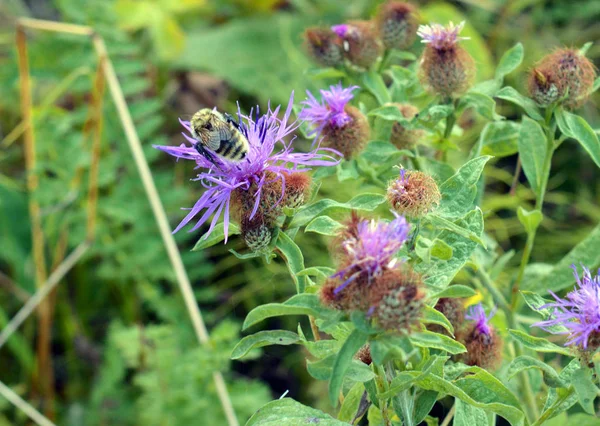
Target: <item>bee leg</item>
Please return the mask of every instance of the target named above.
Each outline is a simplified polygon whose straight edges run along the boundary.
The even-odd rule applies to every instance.
[[[238,121],[237,121],[229,114],[228,113],[224,113],[224,117],[225,117],[227,123],[232,124],[236,129],[240,130],[240,126]]]
[[[222,171],[218,161],[213,154],[208,151],[204,147],[201,143],[197,143],[193,146],[198,152],[198,153],[204,157],[210,162],[215,165],[218,169]]]

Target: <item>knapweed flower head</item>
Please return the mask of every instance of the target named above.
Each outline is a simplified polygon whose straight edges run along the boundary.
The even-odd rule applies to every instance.
[[[387,196],[389,202],[393,210],[409,217],[421,217],[436,208],[439,204],[441,197],[439,189],[434,179],[425,173],[420,171],[408,171],[401,168],[399,178],[391,182],[388,187]]]
[[[389,49],[405,49],[411,46],[416,37],[417,23],[416,8],[408,3],[397,1],[388,1],[380,6],[375,20],[379,35],[385,47]]]
[[[353,93],[359,86],[353,86],[345,88],[340,84],[330,86],[329,90],[320,90],[322,101],[318,100],[313,94],[307,91],[308,99],[302,103],[304,107],[299,116],[301,120],[305,120],[313,126],[313,130],[311,134],[315,136],[315,140],[319,139],[326,146],[332,148],[341,153],[347,160],[355,154],[363,150],[369,139],[370,129],[366,117],[356,108],[348,104],[354,97]]]
[[[463,29],[466,22],[463,21],[457,25],[455,25],[451,22],[445,27],[439,24],[435,23],[431,25],[420,25],[416,33],[422,38],[422,43],[428,44],[433,48],[437,50],[449,50],[454,48],[460,40],[469,40],[469,37],[462,37],[458,35]]]
[[[582,105],[587,99],[592,91],[594,80],[596,75],[594,66],[590,60],[586,58],[581,51],[574,49],[560,49],[546,56],[535,66],[530,75],[529,84],[530,95],[542,106],[546,106],[563,97],[562,103],[569,109],[574,109]]]
[[[309,55],[319,64],[325,66],[331,66],[335,67],[343,64],[344,57],[344,53],[342,45],[342,40],[334,31],[329,28],[312,27],[306,29],[304,33],[305,43],[305,48]]]
[[[502,342],[495,329],[489,322],[494,315],[496,310],[495,307],[487,316],[482,305],[479,304],[474,306],[470,307],[465,318],[473,322],[468,324],[464,333],[459,336],[461,340],[467,349],[467,352],[461,355],[462,361],[468,365],[476,365],[482,368],[493,370],[497,368],[501,360]]]
[[[439,24],[420,26],[417,33],[426,45],[419,64],[419,77],[427,89],[431,92],[448,98],[462,93],[470,87],[475,73],[474,61],[467,51],[458,44],[459,41],[469,39],[458,35],[464,26],[464,21],[455,26],[452,22],[446,28]]]
[[[349,62],[358,67],[363,69],[367,69],[373,65],[383,53],[383,45],[372,22],[370,21],[352,21],[331,27],[332,31],[341,39],[345,57]]]
[[[355,235],[351,236],[342,242],[340,247],[343,258],[344,267],[333,276],[345,281],[336,289],[335,294],[340,292],[349,284],[361,276],[369,285],[375,277],[380,276],[385,270],[393,268],[398,261],[396,255],[408,237],[410,227],[405,218],[395,213],[395,218],[389,222],[370,220],[365,220],[358,223]]]
[[[540,307],[553,309],[553,318],[533,324],[535,326],[557,334],[566,334],[570,335],[565,345],[572,345],[594,350],[600,346],[600,273],[593,277],[588,268],[584,267],[582,277],[578,274],[576,266],[572,265],[576,282],[576,288],[567,294],[565,298],[561,298],[552,292],[550,292],[556,301]],[[563,325],[567,330],[558,332],[550,330],[550,326]]]
[[[198,142],[186,133],[182,133],[188,143],[177,146],[154,146],[177,158],[194,161],[200,171],[194,180],[200,182],[205,189],[202,195],[174,231],[178,231],[195,218],[200,215],[191,231],[198,229],[213,216],[206,238],[212,231],[223,214],[224,233],[227,237],[232,204],[236,204],[241,211],[239,217],[241,224],[250,223],[257,226],[253,221],[257,214],[267,217],[275,209],[283,207],[286,194],[286,182],[291,174],[307,172],[313,166],[331,166],[339,163],[337,152],[331,149],[318,147],[313,151],[306,153],[293,152],[292,140],[286,140],[299,125],[296,121],[290,121],[293,102],[293,92],[283,118],[279,118],[280,106],[273,110],[269,107],[266,113],[261,115],[257,106],[255,114],[244,115],[238,110],[238,127],[248,141],[249,150],[243,161],[233,162],[219,157],[217,166],[200,154],[194,147]],[[190,122],[180,120],[185,130],[191,134]],[[273,199],[265,203],[264,194],[269,194]],[[269,228],[273,223],[265,223]]]
[[[417,143],[424,133],[423,129],[415,129],[407,128],[399,122],[395,122],[392,127],[390,141],[399,149],[412,149]],[[418,108],[410,104],[394,103],[393,106],[396,106],[404,118],[411,121],[419,112]]]

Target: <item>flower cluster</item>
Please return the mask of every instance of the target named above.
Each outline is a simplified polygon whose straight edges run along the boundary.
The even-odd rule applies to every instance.
[[[312,135],[321,139],[323,146],[330,147],[341,153],[347,159],[363,150],[369,139],[370,130],[367,118],[356,108],[348,104],[353,98],[353,93],[359,86],[353,86],[345,88],[340,84],[330,86],[329,90],[320,90],[322,101],[317,100],[311,92],[307,91],[308,99],[302,103],[304,107],[299,115],[300,119],[305,120],[313,126]]]
[[[241,132],[248,142],[249,150],[245,158],[237,163],[220,157],[218,166],[200,154],[194,147],[198,142],[187,134],[183,133],[188,143],[177,146],[155,146],[159,149],[177,158],[194,161],[197,169],[201,170],[195,179],[204,187],[204,192],[173,232],[178,231],[195,218],[200,215],[191,231],[198,229],[213,216],[209,229],[205,236],[211,233],[219,219],[223,214],[224,234],[227,236],[232,211],[242,226],[242,233],[249,232],[253,239],[250,245],[256,247],[255,237],[260,236],[259,246],[264,246],[270,239],[270,231],[284,206],[296,205],[303,200],[310,187],[310,178],[302,175],[313,166],[331,166],[339,163],[338,153],[333,149],[319,147],[308,153],[294,152],[291,141],[285,141],[298,127],[299,123],[290,120],[293,102],[293,93],[283,118],[279,118],[280,106],[261,115],[257,106],[255,114],[243,115],[238,109],[238,125]],[[187,132],[192,134],[189,122],[179,120]]]
[[[546,56],[532,69],[529,79],[529,87],[530,96],[540,105],[544,107],[560,99],[567,108],[574,109],[582,105],[590,95],[596,74],[593,63],[579,51],[574,49],[560,49],[555,52]]]
[[[553,312],[553,318],[539,322],[533,325],[551,332],[570,335],[565,345],[572,345],[587,349],[596,350],[600,345],[600,273],[593,277],[588,268],[584,267],[582,277],[578,274],[576,266],[572,265],[576,282],[576,288],[567,294],[565,298],[561,298],[552,292],[550,292],[555,301],[539,308],[551,308]],[[553,331],[548,328],[558,325],[566,327],[565,331]]]
[[[413,43],[416,37],[417,21],[417,12],[415,7],[405,2],[393,1],[388,1],[379,7],[377,14],[372,20],[358,20],[345,23],[328,28],[308,28],[305,32],[306,49],[309,54],[317,63],[327,66],[342,66],[345,62],[360,69],[367,69],[374,65],[383,55],[385,49],[406,49]]]
[[[392,330],[407,330],[418,321],[425,294],[421,276],[399,261],[397,254],[407,239],[409,232],[409,226],[404,217],[397,215],[389,222],[361,219],[354,213],[351,219],[342,230],[333,244],[332,251],[339,265],[338,270],[324,285],[321,291],[321,298],[325,304],[338,309],[347,311],[360,310],[367,313],[381,327]]]
[[[426,44],[419,66],[419,75],[424,85],[433,93],[448,98],[464,93],[471,86],[475,70],[474,61],[467,51],[458,44],[459,41],[469,39],[458,35],[464,27],[464,21],[457,25],[450,22],[448,26],[444,27],[438,24],[433,24],[429,26],[420,26],[417,33],[422,38],[422,42]]]

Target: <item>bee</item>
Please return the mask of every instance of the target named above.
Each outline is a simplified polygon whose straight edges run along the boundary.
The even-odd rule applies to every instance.
[[[245,158],[249,149],[248,141],[241,131],[238,123],[228,114],[222,114],[215,110],[204,108],[195,113],[190,122],[192,136],[199,142],[194,145],[195,149],[209,161],[218,166],[218,163],[213,154],[213,153],[224,159],[235,162],[239,162]]]

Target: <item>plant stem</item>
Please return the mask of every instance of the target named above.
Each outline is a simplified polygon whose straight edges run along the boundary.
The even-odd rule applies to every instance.
[[[546,112],[546,151],[542,169],[541,183],[536,198],[535,210],[542,211],[544,199],[547,188],[550,172],[552,156],[554,151],[554,130],[551,126],[550,122],[552,117],[553,108],[548,108]],[[511,296],[511,306],[514,310],[517,304],[519,287],[523,277],[525,269],[530,259],[531,253],[534,245],[537,228],[528,234],[527,239],[517,277],[512,287]]]
[[[440,426],[448,426],[453,417],[454,417],[456,406],[454,403],[450,410],[447,414]]]
[[[566,393],[561,397],[549,408],[530,426],[540,426],[544,424],[549,418],[553,416],[556,410],[575,392],[574,388],[572,386],[568,388]]]

